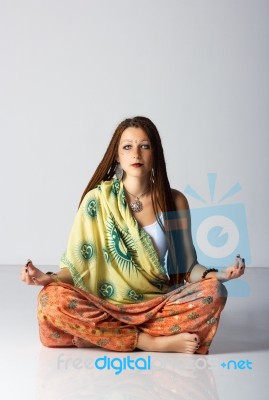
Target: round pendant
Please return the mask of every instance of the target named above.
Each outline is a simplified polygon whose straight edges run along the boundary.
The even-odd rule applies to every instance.
[[[131,208],[133,212],[139,212],[143,210],[143,205],[141,201],[137,200],[134,201],[130,203],[130,208]]]

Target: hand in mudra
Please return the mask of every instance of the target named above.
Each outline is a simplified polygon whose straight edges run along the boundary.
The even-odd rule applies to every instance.
[[[244,274],[245,270],[245,260],[238,255],[235,259],[235,260],[234,264],[228,267],[224,270],[218,273],[221,278],[221,279],[228,280],[239,278],[240,276]]]
[[[50,283],[52,282],[52,280],[50,276],[44,273],[33,265],[31,260],[28,260],[28,261],[25,266],[21,269],[21,280],[27,284],[30,285],[38,285],[45,286]]]

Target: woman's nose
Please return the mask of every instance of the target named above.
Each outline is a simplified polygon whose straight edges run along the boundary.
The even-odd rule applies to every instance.
[[[135,148],[134,147],[132,156],[135,158],[140,158],[140,149],[139,148]]]

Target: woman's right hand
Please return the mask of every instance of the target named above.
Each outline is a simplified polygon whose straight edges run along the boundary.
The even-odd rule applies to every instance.
[[[28,285],[34,285],[39,286],[37,285],[45,286],[50,283],[54,281],[53,280],[51,276],[44,273],[33,265],[31,260],[28,260],[26,264],[21,270],[21,280],[27,284]]]

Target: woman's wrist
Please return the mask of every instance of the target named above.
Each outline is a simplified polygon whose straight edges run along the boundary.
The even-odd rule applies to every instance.
[[[218,281],[223,282],[227,281],[229,279],[227,279],[225,271],[219,271],[215,269],[211,268],[207,268],[199,264],[196,264],[193,268],[190,274],[188,282],[193,283],[197,282],[206,278],[216,278]]]
[[[228,279],[227,280],[225,272],[221,271],[217,271],[219,272],[210,272],[206,275],[209,277],[216,277],[218,281],[222,282],[226,282]]]
[[[203,274],[202,275],[202,279],[209,278],[217,278],[218,281],[222,282],[226,282],[228,280],[224,271],[220,271],[216,269],[212,268],[213,269],[209,269],[205,270]]]
[[[47,272],[46,274],[50,276],[51,280],[51,282],[49,283],[56,282],[61,282],[70,284],[74,285],[73,280],[70,272],[67,268],[63,268],[58,272],[57,273],[51,272]]]
[[[46,272],[46,275],[49,275],[50,279],[51,277],[51,282],[49,283],[57,282],[61,282],[61,281],[57,273],[52,272],[48,271],[50,272]]]
[[[207,269],[204,271],[202,275],[202,279],[205,279],[209,274],[215,272],[213,273],[217,273],[218,271],[218,270],[214,268],[210,268],[208,269]]]

